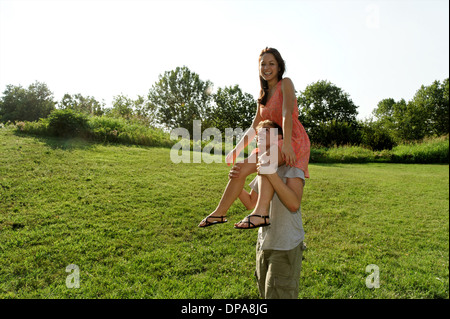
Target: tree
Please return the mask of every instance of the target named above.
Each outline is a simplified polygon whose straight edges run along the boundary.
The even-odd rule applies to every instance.
[[[388,98],[380,101],[377,106],[372,112],[373,116],[377,119],[378,127],[387,131],[396,139],[399,140],[403,139],[403,133],[398,129],[405,126],[406,115],[407,109],[407,102],[403,99],[397,102],[392,98]]]
[[[436,80],[429,86],[422,85],[415,95],[411,102],[412,106],[420,113],[423,120],[423,133],[425,136],[434,135],[444,135],[449,133],[449,80],[447,77],[442,84]]]
[[[193,133],[193,120],[200,120],[207,125],[207,115],[210,114],[212,93],[212,82],[201,80],[198,74],[192,72],[185,66],[170,71],[166,71],[152,87],[149,91],[148,96],[149,106],[157,110],[158,119],[159,123],[170,129],[181,127],[189,130],[191,137]]]
[[[394,121],[394,116],[396,101],[392,98],[386,98],[388,99],[384,99],[378,103],[377,108],[376,108],[372,111],[373,115],[380,119],[392,122]]]
[[[390,131],[397,141],[404,140],[420,140],[427,136],[440,135],[449,134],[449,82],[447,77],[442,84],[438,81],[433,82],[430,86],[426,86],[422,85],[411,101],[407,102],[403,99],[397,102],[391,98],[385,99],[379,102],[373,114],[384,128]]]
[[[134,111],[134,101],[130,98],[127,96],[122,95],[118,95],[113,97],[112,108],[109,112],[109,114],[115,117],[121,117],[127,119],[131,119],[133,115]]]
[[[298,95],[297,99],[300,111],[299,118],[309,135],[312,142],[324,145],[356,143],[355,136],[352,131],[358,130],[358,125],[356,119],[357,113],[357,107],[350,98],[349,94],[345,92],[340,88],[328,81],[318,81],[307,86],[305,90]]]
[[[155,111],[152,107],[144,97],[139,95],[136,100],[134,100],[124,95],[118,95],[113,98],[113,107],[107,111],[107,115],[115,117],[121,117],[129,120],[136,121],[147,126],[154,126],[155,122]]]
[[[313,126],[325,122],[333,120],[340,122],[355,122],[357,114],[357,107],[350,98],[348,93],[346,93],[340,88],[328,81],[320,81],[308,85],[304,91],[300,93],[297,99],[300,109],[300,117],[303,124],[309,126]]]
[[[78,93],[73,95],[65,94],[59,104],[59,108],[64,109],[70,109],[79,112],[91,115],[104,115],[104,102],[103,104],[99,102],[93,97],[89,96],[85,97]]]
[[[7,85],[7,86],[0,101],[0,115],[3,122],[12,121],[35,121],[40,119],[38,118],[46,118],[55,108],[55,103],[53,100],[53,93],[48,88],[46,84],[37,81],[32,84],[26,89],[21,86]]]
[[[243,93],[239,86],[237,85],[231,87],[219,88],[213,97],[214,103],[214,107],[208,117],[211,126],[218,128],[222,132],[224,132],[226,128],[240,128],[245,130],[251,126],[257,107],[256,101],[252,95],[247,93]]]

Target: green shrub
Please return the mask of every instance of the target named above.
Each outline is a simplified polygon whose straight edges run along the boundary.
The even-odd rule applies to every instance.
[[[121,118],[116,118],[105,116],[94,116],[89,118],[89,126],[90,130],[89,135],[91,139],[103,142],[107,142],[142,145],[149,146],[155,146],[170,147],[177,142],[170,140],[170,135],[159,129],[145,126],[141,124],[134,123],[128,120]]]
[[[26,121],[24,122],[20,122],[16,123],[16,126],[19,130],[24,131],[31,134],[40,135],[50,135],[49,132],[49,119],[47,118],[42,118],[38,120],[40,121],[30,122]]]
[[[76,112],[70,109],[63,110],[58,110],[54,111],[49,115],[48,120],[48,128],[51,135],[65,137],[70,137],[81,136],[85,135],[88,129],[88,116],[84,114]]]
[[[89,125],[90,129],[94,130],[98,128],[103,128],[108,132],[116,130],[117,131],[124,131],[129,124],[128,123],[125,119],[109,117],[107,116],[94,116],[89,118]]]
[[[386,150],[391,150],[396,144],[394,140],[389,131],[381,126],[379,122],[366,122],[361,125],[360,133],[361,135],[361,143],[366,146],[370,147],[372,149],[377,151]]]
[[[171,140],[169,134],[159,129],[144,126],[140,124],[133,123],[125,119],[102,116],[89,116],[70,110],[59,110],[52,113],[50,117],[46,119],[41,119],[36,122],[19,122],[15,125],[17,130],[24,133],[49,136],[80,137],[105,143],[105,142],[154,146],[170,147],[176,143],[176,141]]]
[[[358,145],[361,141],[359,131],[359,124],[355,122],[345,122],[334,120],[330,120],[332,121],[318,123],[318,125],[310,129],[309,135],[312,143],[321,145],[326,147],[330,147],[334,145]]]

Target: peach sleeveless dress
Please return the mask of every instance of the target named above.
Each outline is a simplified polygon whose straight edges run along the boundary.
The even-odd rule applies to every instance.
[[[302,170],[306,178],[309,178],[309,174],[308,167],[310,155],[310,140],[303,126],[298,119],[299,114],[298,107],[296,102],[292,115],[292,119],[293,123],[292,128],[292,144],[296,158],[296,162],[294,166]],[[277,84],[276,90],[272,96],[267,102],[265,106],[261,105],[260,110],[260,114],[263,120],[270,120],[282,127],[282,122],[283,118],[282,114],[283,98],[281,87],[282,79]],[[283,140],[280,140],[279,147],[281,148]]]

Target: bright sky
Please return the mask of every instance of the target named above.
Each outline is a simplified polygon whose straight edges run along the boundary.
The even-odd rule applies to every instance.
[[[435,80],[441,81],[449,76],[449,2],[445,0],[412,1],[406,0],[373,1],[277,0],[193,1],[159,0],[31,0],[0,0],[0,89],[2,93],[8,84],[27,86],[37,80],[47,84],[58,102],[65,93],[89,95],[110,104],[114,95],[125,94],[132,98],[145,95],[161,74],[184,65],[203,79],[213,81],[215,89],[238,84],[242,90],[257,97],[259,92],[258,55],[265,46],[277,47],[285,60],[287,68],[285,75],[292,79],[297,90],[304,90],[307,85],[320,80],[328,80],[348,93],[358,108],[360,118],[368,117],[379,101],[385,98],[410,100],[422,84],[429,85]]]

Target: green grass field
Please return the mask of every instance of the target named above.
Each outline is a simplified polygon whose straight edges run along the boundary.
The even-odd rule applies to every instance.
[[[231,226],[247,214],[243,205],[237,202],[231,207],[228,224],[201,229],[196,226],[216,205],[226,184],[229,167],[224,164],[173,164],[170,160],[170,149],[88,143],[78,139],[41,138],[16,134],[12,129],[0,129],[0,298],[259,298],[254,277],[256,231],[237,231]],[[307,181],[302,208],[307,245],[300,282],[300,298],[449,298],[449,165],[371,163],[367,164],[310,164],[311,179]],[[366,266],[370,264],[378,265],[380,273],[380,289],[366,288]],[[76,264],[80,271],[80,288],[66,288],[66,266]]]

